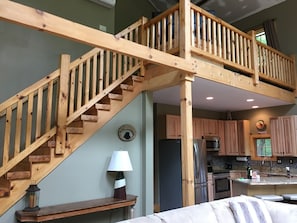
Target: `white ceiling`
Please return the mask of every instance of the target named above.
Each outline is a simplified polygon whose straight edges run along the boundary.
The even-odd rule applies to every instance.
[[[227,22],[231,23],[256,13],[280,3],[287,0],[209,0],[204,3],[201,7],[205,9],[214,11],[215,15],[220,18]],[[178,0],[147,0],[155,7],[156,11],[161,12],[167,9],[172,6],[178,2]],[[204,0],[191,0],[194,4],[198,3],[199,4]]]
[[[283,101],[257,94],[241,90],[237,88],[220,84],[197,77],[193,83],[193,96],[192,100],[194,109],[195,108],[214,111],[234,111],[249,110],[254,105],[258,105],[259,108],[286,105]],[[214,10],[216,15],[221,18],[230,23],[248,16],[282,2],[286,0],[209,0],[201,6],[206,9]],[[177,86],[153,92],[154,102],[175,105],[180,105],[180,98],[179,87]],[[177,3],[177,0],[149,0],[155,7],[157,11],[162,11]],[[209,101],[204,99],[208,96],[212,96],[215,100]],[[255,102],[245,102],[249,98],[253,98]],[[192,0],[193,3],[202,2],[198,0]]]
[[[194,108],[213,111],[226,112],[239,111],[252,109],[252,106],[256,105],[260,108],[269,107],[279,106],[289,104],[279,100],[258,94],[252,92],[244,91],[240,89],[204,79],[200,78],[195,78],[192,87],[192,103]],[[159,103],[173,105],[180,105],[180,86],[176,86],[153,92],[153,98],[154,102]],[[209,96],[214,97],[214,99],[209,101],[205,98]],[[246,99],[254,99],[254,102],[247,102]]]

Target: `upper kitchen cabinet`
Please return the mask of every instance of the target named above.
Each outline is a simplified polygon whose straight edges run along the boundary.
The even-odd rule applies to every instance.
[[[248,120],[239,120],[237,121],[238,129],[238,141],[239,151],[239,155],[244,156],[249,156],[250,154],[250,121]]]
[[[205,135],[210,136],[208,135],[214,136],[218,136],[219,134],[219,125],[218,120],[210,119],[202,119],[203,125],[203,135]]]
[[[220,155],[241,156],[246,156],[250,155],[249,139],[250,131],[250,122],[247,120],[229,120],[225,121],[224,129],[225,149],[225,154],[222,153],[224,152],[220,152]]]
[[[226,121],[225,122],[224,128],[225,136],[225,150],[226,154],[221,154],[224,155],[237,155],[239,154],[238,149],[238,142],[237,131],[238,133],[237,126],[237,121],[235,120],[230,120]]]
[[[166,115],[166,138],[169,139],[176,139],[181,138],[181,120],[180,116],[174,115]]]
[[[220,120],[209,119],[199,118],[193,118],[193,138],[196,139],[201,139],[203,135],[204,136],[218,136],[223,137],[222,133],[219,127],[219,122]],[[181,136],[181,120],[180,116],[174,115],[166,115],[166,138],[170,139],[175,138],[180,138]]]
[[[219,124],[219,120],[211,119],[197,118],[193,118],[193,137],[196,138],[202,138],[202,136],[220,136]]]
[[[199,118],[193,118],[193,138],[197,139],[201,139],[204,134],[203,129],[203,119]]]
[[[281,116],[283,117],[272,118],[270,119],[271,137],[272,151],[274,156],[297,156],[297,116]]]
[[[220,148],[218,154],[220,155],[224,155],[226,154],[225,145],[225,121],[223,120],[218,120],[218,126],[219,132],[218,136],[220,137]]]

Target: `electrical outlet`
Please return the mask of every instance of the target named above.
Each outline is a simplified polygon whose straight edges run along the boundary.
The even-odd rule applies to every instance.
[[[281,159],[277,159],[277,164],[282,164],[282,160]]]
[[[290,159],[289,162],[291,164],[293,164],[293,159]]]

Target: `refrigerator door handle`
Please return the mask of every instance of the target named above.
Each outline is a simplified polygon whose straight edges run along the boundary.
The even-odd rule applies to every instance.
[[[197,150],[197,148],[194,144],[194,169],[195,167],[194,172],[196,180],[197,179],[199,175],[199,170],[200,172],[199,168],[198,163],[198,158],[199,154]]]

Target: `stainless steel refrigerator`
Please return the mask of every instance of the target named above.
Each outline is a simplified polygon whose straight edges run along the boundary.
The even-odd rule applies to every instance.
[[[159,145],[159,187],[160,207],[160,211],[163,211],[182,207],[182,180],[181,157],[181,139],[168,139],[166,140],[160,140]],[[207,178],[207,155],[206,151],[205,140],[199,139],[194,140],[193,152],[194,162],[194,166],[195,198],[195,202],[196,204],[208,201]]]

